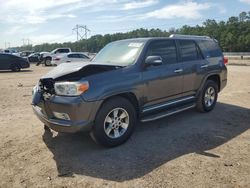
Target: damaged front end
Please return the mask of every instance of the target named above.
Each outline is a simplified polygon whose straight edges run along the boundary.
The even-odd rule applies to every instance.
[[[54,94],[55,95],[59,93],[55,91],[55,84],[60,83],[66,82],[71,83],[78,83],[78,81],[89,76],[95,75],[98,74],[109,71],[115,70],[120,68],[122,67],[110,65],[92,64],[76,63],[72,63],[74,64],[62,64],[55,68],[47,74],[40,79],[38,84],[37,85],[33,90],[33,94],[32,105],[36,105],[42,100],[47,100],[51,98]]]
[[[101,100],[97,101],[85,101],[81,95],[83,93],[88,90],[89,85],[88,80],[90,79],[89,75],[90,76],[117,69],[118,68],[114,66],[102,65],[85,65],[79,68],[74,65],[72,70],[67,64],[66,67],[59,67],[64,65],[62,64],[51,71],[46,75],[42,77],[37,85],[33,90],[33,96],[32,103],[34,112],[41,121],[48,127],[58,132],[71,132],[86,131],[90,129],[94,120],[95,115],[98,109],[102,102]]]

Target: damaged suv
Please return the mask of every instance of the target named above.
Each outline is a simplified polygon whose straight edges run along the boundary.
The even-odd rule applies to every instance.
[[[52,70],[40,79],[38,83],[33,90],[33,109],[38,118],[43,122],[46,128],[50,128],[59,132],[69,132],[88,131],[96,142],[107,147],[111,147],[119,145],[125,142],[131,135],[136,125],[137,121],[146,122],[165,117],[188,109],[195,108],[202,112],[208,112],[212,110],[216,103],[218,94],[225,86],[227,82],[227,69],[225,65],[227,61],[223,56],[216,40],[205,36],[172,35],[168,38],[142,38],[130,39],[113,42],[105,46],[90,63],[80,63],[62,64]]]

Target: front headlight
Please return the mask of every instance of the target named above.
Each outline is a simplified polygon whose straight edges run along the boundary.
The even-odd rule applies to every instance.
[[[70,96],[75,96],[79,95],[88,90],[89,86],[88,80],[83,82],[56,82],[54,86],[55,90],[55,92],[57,95]]]

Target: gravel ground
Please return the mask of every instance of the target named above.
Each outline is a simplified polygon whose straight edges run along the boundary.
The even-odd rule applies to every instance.
[[[30,70],[15,73],[2,71],[0,75],[0,126],[1,130],[0,135],[0,187],[124,187],[243,187],[250,187],[250,82],[250,66],[228,66],[229,73],[227,87],[220,93],[217,106],[212,112],[204,114],[191,110],[160,120],[149,123],[139,124],[131,139],[122,146],[110,149],[103,148],[95,144],[87,134],[58,134],[54,132],[44,132],[42,123],[33,114],[31,107],[31,90],[41,75],[45,74],[51,68],[31,66]]]

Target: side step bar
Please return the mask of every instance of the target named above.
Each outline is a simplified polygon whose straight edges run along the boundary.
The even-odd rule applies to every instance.
[[[166,117],[180,112],[190,109],[194,108],[197,105],[195,104],[191,104],[187,105],[177,108],[169,110],[156,114],[145,117],[140,120],[142,122],[147,122],[152,121]]]

